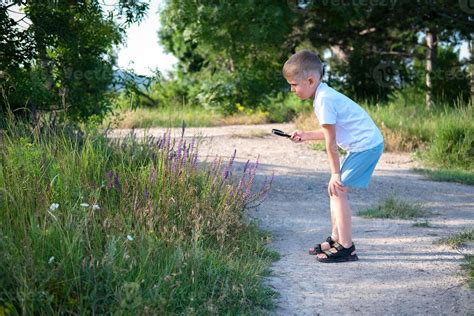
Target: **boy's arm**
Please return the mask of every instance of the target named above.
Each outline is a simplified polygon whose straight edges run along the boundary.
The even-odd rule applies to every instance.
[[[325,137],[323,129],[322,127],[321,129],[312,131],[303,132],[302,140],[324,140],[325,138]]]
[[[326,149],[329,161],[331,172],[331,179],[328,185],[328,193],[330,196],[335,195],[337,196],[337,189],[342,189],[343,185],[341,181],[340,168],[339,156],[337,148],[336,137],[336,128],[335,124],[324,124],[322,129],[323,131],[326,145]]]
[[[292,141],[301,142],[311,140],[324,140],[325,138],[324,133],[322,127],[321,129],[312,131],[308,131],[304,132],[300,131],[295,131],[291,133],[290,133]]]

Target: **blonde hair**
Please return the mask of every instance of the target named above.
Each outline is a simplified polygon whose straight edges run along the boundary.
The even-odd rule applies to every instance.
[[[285,78],[305,79],[310,75],[316,72],[319,74],[320,78],[322,78],[324,74],[324,67],[318,55],[311,51],[307,50],[302,50],[292,55],[285,63],[282,71]]]

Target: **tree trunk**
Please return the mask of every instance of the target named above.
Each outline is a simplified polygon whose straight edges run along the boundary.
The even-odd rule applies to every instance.
[[[471,74],[470,81],[470,87],[471,103],[471,107],[474,107],[474,40],[470,40],[469,42],[470,50],[470,70]]]
[[[426,68],[425,66],[426,74],[426,79],[425,84],[426,88],[425,101],[425,106],[428,110],[432,107],[433,103],[432,79],[433,63],[434,57],[436,52],[435,37],[432,30],[428,30],[426,37]]]

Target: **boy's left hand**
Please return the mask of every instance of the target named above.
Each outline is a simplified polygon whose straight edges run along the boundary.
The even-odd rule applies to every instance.
[[[342,190],[344,186],[341,181],[341,177],[339,173],[335,173],[337,174],[332,174],[328,186],[328,192],[329,196],[338,196],[337,190]]]

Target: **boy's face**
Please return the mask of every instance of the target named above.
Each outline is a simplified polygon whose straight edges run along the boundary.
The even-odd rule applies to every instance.
[[[291,87],[291,91],[299,98],[302,100],[305,100],[309,98],[314,97],[319,81],[315,76],[311,75],[305,79],[291,78],[286,78]]]

